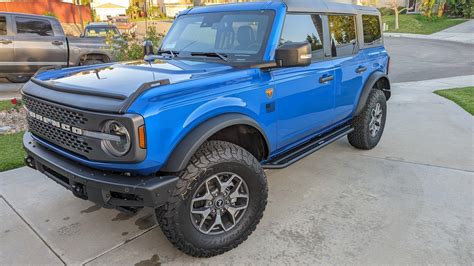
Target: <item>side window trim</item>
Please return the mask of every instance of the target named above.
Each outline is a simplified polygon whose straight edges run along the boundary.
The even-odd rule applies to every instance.
[[[359,53],[362,44],[359,37],[360,31],[358,20],[359,15],[358,14],[346,13],[326,13],[327,17],[327,26],[329,46],[329,52],[328,57],[332,59],[336,58],[340,58],[351,57],[356,55]],[[329,24],[329,16],[349,16],[353,17],[355,32],[355,50],[352,54],[342,55],[332,56],[331,47],[331,30]]]
[[[12,19],[11,21],[12,16],[8,14],[1,14],[0,16],[3,17],[5,17],[6,27],[6,35],[0,35],[1,36],[13,36],[14,34],[12,26]]]
[[[382,21],[381,17],[379,14],[367,13],[362,13],[358,15],[358,25],[361,29],[360,34],[360,46],[359,44],[360,49],[372,48],[373,47],[383,46],[384,42],[383,40]],[[380,33],[380,38],[374,42],[369,44],[366,44],[364,40],[364,33],[363,16],[373,16],[378,18]]]
[[[46,18],[34,18],[26,16],[16,15],[11,17],[11,24],[14,35],[19,36],[25,36],[21,34],[18,34],[17,23],[17,18],[29,19],[36,20],[45,21],[50,24],[51,28],[51,31],[53,35],[49,36],[30,36],[30,35],[27,37],[42,37],[40,38],[49,37],[55,37],[56,35],[56,33],[52,21]]]
[[[331,58],[330,53],[328,57],[328,48],[330,47],[330,43],[328,41],[329,36],[328,21],[326,13],[312,12],[297,12],[293,11],[291,12],[286,12],[282,27],[281,28],[280,32],[279,39],[281,39],[285,25],[286,20],[288,15],[319,15],[321,19],[322,23],[322,30],[323,30],[322,34],[323,56],[324,54],[323,58],[312,59],[312,63],[328,60],[332,59]],[[276,47],[278,48],[280,44]]]

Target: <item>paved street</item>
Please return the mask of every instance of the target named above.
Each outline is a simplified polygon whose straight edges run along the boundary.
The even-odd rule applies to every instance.
[[[391,82],[396,82],[417,81],[457,76],[468,75],[474,74],[474,44],[466,44],[453,42],[434,40],[405,38],[385,37],[385,46],[391,57],[390,72],[390,76]]]
[[[161,263],[245,264],[326,263],[357,264],[405,263],[470,264],[474,260],[472,246],[474,240],[472,214],[474,169],[473,146],[473,117],[453,103],[432,93],[436,89],[474,85],[474,75],[436,80],[393,84],[393,98],[389,101],[387,126],[381,142],[373,151],[362,151],[351,148],[345,138],[285,169],[267,172],[269,183],[269,200],[264,217],[254,234],[237,249],[211,259],[197,259],[184,255],[171,246],[155,224],[151,210],[146,209],[133,216],[99,208],[88,202],[74,198],[71,193],[33,170],[22,168],[0,174],[0,265],[25,262],[56,264],[132,264],[141,265]]]

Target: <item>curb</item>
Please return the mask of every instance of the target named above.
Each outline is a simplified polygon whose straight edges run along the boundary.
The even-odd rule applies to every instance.
[[[466,44],[474,44],[474,39],[467,40],[463,40],[449,39],[449,37],[443,38],[437,37],[439,36],[427,35],[420,34],[402,33],[398,33],[384,32],[383,35],[385,37],[405,38],[424,39],[433,40],[446,41],[459,43]]]

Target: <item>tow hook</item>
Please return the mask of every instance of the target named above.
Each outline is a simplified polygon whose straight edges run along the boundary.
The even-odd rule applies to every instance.
[[[36,168],[35,163],[33,158],[29,156],[26,156],[24,159],[25,164],[29,167],[36,170]]]
[[[73,193],[75,196],[85,200],[87,200],[87,196],[85,192],[84,186],[82,184],[78,183],[74,183],[71,187],[71,189]]]

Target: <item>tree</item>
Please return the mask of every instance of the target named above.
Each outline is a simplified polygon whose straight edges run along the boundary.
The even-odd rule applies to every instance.
[[[436,0],[422,0],[421,7],[421,14],[426,17],[431,18],[433,8],[436,2]]]
[[[393,11],[394,11],[395,19],[395,29],[398,30],[399,28],[399,14],[408,8],[406,8],[406,7],[399,10],[397,0],[390,0],[390,5]]]
[[[91,0],[75,0],[74,3],[77,7],[79,9],[79,13],[81,26],[81,30],[85,29],[84,28],[84,25],[82,13],[82,9],[81,5],[88,6],[89,6],[90,9],[90,4]]]
[[[437,16],[440,17],[442,17],[444,14],[444,8],[446,4],[446,0],[440,0],[437,12]]]

